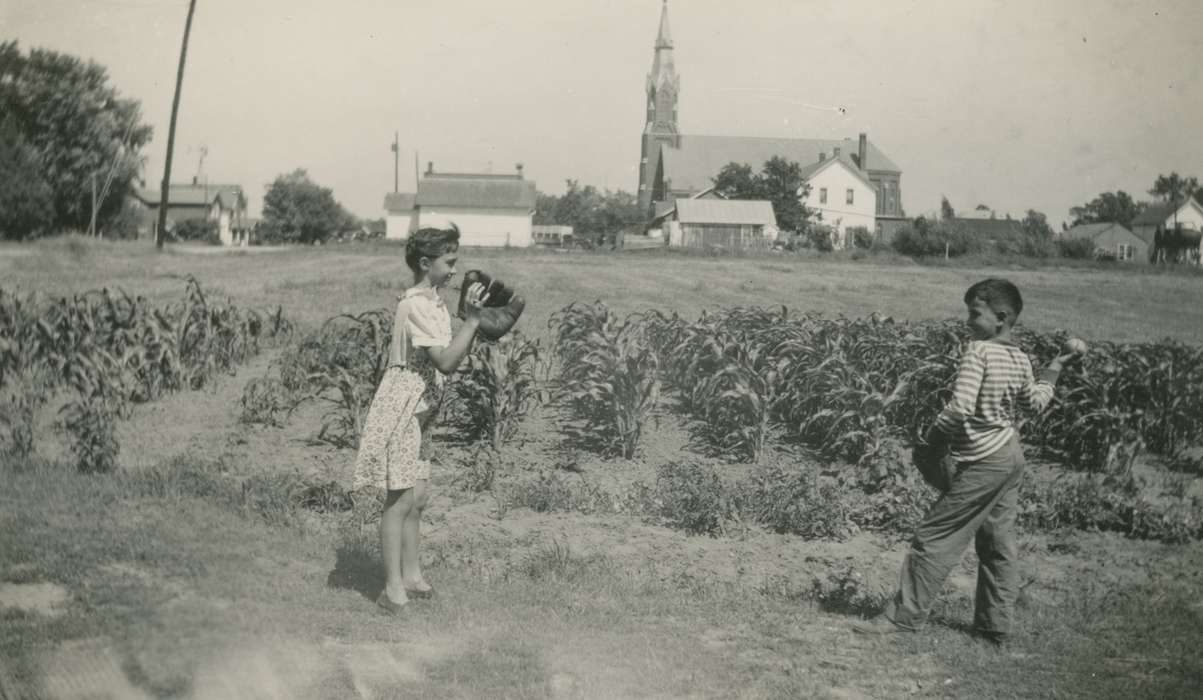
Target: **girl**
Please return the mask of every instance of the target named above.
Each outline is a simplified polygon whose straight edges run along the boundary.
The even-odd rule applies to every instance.
[[[387,366],[368,412],[355,465],[354,488],[373,486],[387,490],[380,526],[381,550],[387,582],[376,603],[389,614],[399,614],[410,597],[429,598],[434,591],[422,576],[419,553],[421,516],[428,499],[429,463],[420,456],[421,439],[435,411],[444,376],[454,371],[468,352],[480,322],[480,309],[487,296],[479,283],[469,287],[464,305],[464,322],[453,338],[448,309],[439,293],[454,276],[460,233],[453,223],[444,228],[423,228],[410,236],[406,248],[406,262],[414,276],[414,284],[402,294],[397,305]]]

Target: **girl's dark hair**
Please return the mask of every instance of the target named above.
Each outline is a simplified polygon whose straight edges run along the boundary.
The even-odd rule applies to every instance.
[[[434,259],[458,249],[460,234],[458,227],[453,223],[448,223],[447,228],[440,228],[428,227],[419,229],[409,237],[406,246],[405,259],[408,267],[417,274],[419,270],[419,264],[422,257]]]
[[[971,305],[976,298],[984,301],[993,311],[1006,310],[1011,312],[1008,319],[1012,324],[1023,310],[1023,300],[1018,288],[1008,280],[1000,278],[988,278],[972,285],[965,293],[964,302]]]

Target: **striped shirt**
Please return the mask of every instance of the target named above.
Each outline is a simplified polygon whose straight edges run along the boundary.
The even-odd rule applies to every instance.
[[[977,461],[992,454],[1010,441],[1017,431],[1015,424],[1018,410],[1040,412],[1052,399],[1058,371],[1049,369],[1044,370],[1039,380],[1034,379],[1030,360],[1022,350],[1010,343],[994,340],[970,341],[962,357],[953,397],[935,421],[935,427],[950,438],[950,454],[959,461]]]

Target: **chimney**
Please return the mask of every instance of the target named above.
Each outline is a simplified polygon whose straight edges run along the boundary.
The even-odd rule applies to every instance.
[[[859,134],[858,151],[858,166],[862,171],[867,170],[867,135],[864,131]]]
[[[821,151],[819,154],[819,162],[821,163],[826,161],[827,155],[825,151]]]
[[[523,163],[519,162],[520,163],[516,163],[516,169],[518,176],[520,179],[523,177],[523,173],[524,167]]]
[[[837,146],[833,148],[833,158],[838,159],[841,154],[841,148]]]
[[[433,163],[432,161],[428,161],[428,166],[427,170],[425,174],[429,176],[433,175]]]

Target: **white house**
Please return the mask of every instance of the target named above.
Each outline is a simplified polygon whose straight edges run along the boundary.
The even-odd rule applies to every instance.
[[[1152,246],[1156,230],[1160,228],[1164,231],[1180,228],[1191,231],[1203,231],[1203,207],[1192,197],[1177,205],[1166,203],[1151,205],[1132,221],[1132,232]]]
[[[247,199],[240,185],[199,183],[195,177],[191,184],[171,184],[168,197],[167,221],[169,230],[175,225],[189,219],[213,220],[216,224],[220,241],[222,245],[246,245],[246,239],[235,233],[246,229],[247,213]],[[140,189],[135,191],[135,197],[142,205],[146,213],[142,224],[139,228],[139,236],[153,241],[161,195],[158,190]]]
[[[872,233],[876,230],[877,194],[875,186],[848,156],[840,153],[840,149],[836,148],[833,154],[820,153],[819,161],[803,168],[802,176],[811,189],[802,204],[817,212],[819,222],[832,227],[836,232],[836,247],[846,247],[848,228],[863,227]]]
[[[1105,256],[1121,262],[1142,263],[1149,263],[1149,244],[1119,223],[1104,222],[1100,223],[1079,224],[1060,234],[1061,239],[1089,239],[1095,242],[1096,255]]]
[[[532,220],[536,198],[534,181],[524,179],[520,164],[515,174],[436,173],[431,165],[418,181],[416,194],[396,193],[385,195],[386,239],[406,238],[411,232],[429,225],[441,225],[448,221],[454,222],[461,231],[461,245],[488,247],[524,247],[532,245]]]

